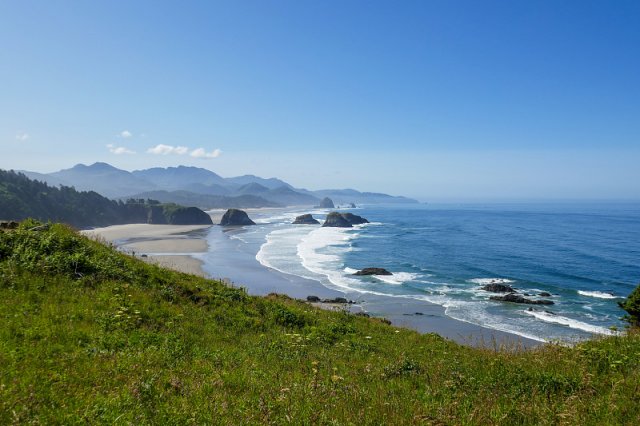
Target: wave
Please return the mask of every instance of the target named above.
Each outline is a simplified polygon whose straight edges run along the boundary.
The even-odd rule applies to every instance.
[[[531,310],[533,311],[525,310],[524,313],[545,322],[558,324],[567,326],[568,327],[596,334],[609,335],[617,335],[618,333],[607,328],[590,324],[562,316],[548,313],[547,312]]]
[[[375,278],[386,283],[393,285],[401,285],[406,282],[415,280],[420,277],[420,274],[415,273],[401,272],[394,272],[393,275],[376,275]]]
[[[578,290],[577,293],[583,296],[591,297],[605,299],[615,299],[620,298],[610,293],[597,291],[586,291]]]
[[[359,282],[357,279],[347,277],[344,273],[344,266],[342,263],[342,255],[351,250],[350,241],[360,235],[351,228],[330,228],[318,228],[303,237],[297,247],[297,255],[302,261],[302,266],[310,272],[326,277],[331,284],[338,287],[343,290],[351,290],[360,291],[356,288]]]
[[[480,285],[497,284],[506,284],[513,283],[516,281],[514,280],[503,278],[473,278],[466,281],[468,282]]]

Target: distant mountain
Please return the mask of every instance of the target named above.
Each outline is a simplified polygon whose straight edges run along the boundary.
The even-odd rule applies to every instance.
[[[25,172],[29,176],[54,186],[62,185],[74,187],[79,190],[92,190],[111,198],[145,197],[154,198],[151,194],[158,193],[163,202],[172,202],[196,205],[209,208],[220,207],[314,206],[319,204],[320,198],[329,197],[337,204],[416,203],[417,201],[404,197],[399,197],[378,193],[361,192],[351,189],[336,189],[313,191],[295,188],[288,183],[276,178],[267,179],[252,175],[224,178],[213,172],[203,168],[182,166],[163,168],[158,167],[130,172],[116,168],[106,163],[95,163],[89,166],[79,164],[70,169],[48,174]]]
[[[269,178],[267,179],[252,175],[243,175],[243,176],[228,178],[226,180],[228,184],[234,185],[241,186],[253,183],[256,183],[269,189],[275,189],[284,186],[289,188],[294,189],[290,184],[279,179],[275,178]]]
[[[137,170],[130,173],[137,178],[153,183],[159,189],[167,190],[186,189],[192,185],[200,185],[209,186],[216,185],[223,186],[228,186],[228,182],[223,178],[213,172],[203,168],[181,166],[176,167],[160,168],[154,168],[143,170]]]
[[[322,190],[312,191],[311,193],[320,198],[329,197],[337,204],[346,204],[350,203],[365,204],[389,204],[412,203],[418,203],[418,201],[413,199],[401,196],[393,196],[381,193],[362,192],[352,189],[331,189],[327,190]]]
[[[156,189],[156,185],[146,180],[139,178],[128,172],[114,167],[108,164],[98,162],[88,166],[79,164],[69,169],[63,170],[49,174],[49,176],[62,181],[67,182],[78,190],[90,191],[94,191],[110,198],[115,198],[119,196],[132,194]]]
[[[253,194],[255,195],[268,193],[270,189],[267,187],[255,182],[254,182],[243,185],[235,190],[235,194]]]
[[[193,207],[184,207],[174,204],[163,204],[150,200],[131,200],[127,203],[114,201],[104,197],[93,191],[81,192],[67,186],[52,187],[43,182],[29,179],[26,175],[10,171],[0,170],[0,220],[21,220],[32,218],[42,221],[62,222],[78,227],[101,226],[130,223],[183,224],[211,224],[211,217],[201,210]]]
[[[178,204],[196,206],[203,209],[226,208],[250,208],[273,207],[281,207],[284,205],[270,201],[258,196],[248,194],[237,196],[223,196],[200,194],[183,190],[175,191],[152,191],[134,195],[133,198],[140,198],[144,199],[148,198],[158,200],[165,203],[173,202]]]

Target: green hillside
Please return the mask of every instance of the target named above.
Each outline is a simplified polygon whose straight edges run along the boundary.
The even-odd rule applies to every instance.
[[[242,289],[152,266],[78,234],[61,224],[44,228],[29,220],[16,229],[0,233],[0,424],[325,424],[337,425],[426,424],[585,424],[640,424],[640,333],[589,341],[572,348],[550,345],[527,351],[476,349],[449,342],[433,334],[424,335],[390,326],[379,320],[314,309],[307,304],[280,296],[250,297]]]
[[[77,227],[100,226],[129,223],[180,224],[212,224],[211,219],[206,213],[194,207],[184,207],[174,204],[161,204],[152,200],[138,199],[131,199],[126,202],[110,200],[94,192],[80,192],[67,186],[52,187],[42,182],[31,180],[21,173],[0,170],[0,220],[22,220],[28,218],[34,218],[44,221],[63,222]]]

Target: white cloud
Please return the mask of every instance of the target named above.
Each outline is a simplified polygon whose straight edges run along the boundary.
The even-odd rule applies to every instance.
[[[182,146],[176,146],[176,147],[168,145],[163,144],[159,144],[154,147],[148,149],[147,152],[148,153],[159,155],[166,155],[170,154],[183,155],[185,154],[190,150],[186,147]]]
[[[125,147],[117,147],[112,144],[108,144],[107,147],[111,153],[118,155],[125,154],[135,154],[135,151],[130,150]]]
[[[132,133],[127,130],[123,130],[118,136],[122,138],[127,139],[131,138],[133,136]]]
[[[16,140],[21,141],[26,141],[28,138],[29,140],[29,134],[25,132],[17,132],[16,136]]]
[[[193,150],[190,154],[191,157],[198,158],[215,158],[219,157],[222,153],[221,149],[216,149],[210,152],[206,152],[204,148],[198,148]]]

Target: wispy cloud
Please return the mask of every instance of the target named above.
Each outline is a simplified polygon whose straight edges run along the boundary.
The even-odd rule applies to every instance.
[[[25,141],[29,139],[29,134],[21,131],[16,133],[16,140],[21,141]]]
[[[117,135],[121,138],[128,139],[134,136],[133,135],[133,134],[127,130],[124,130]]]
[[[125,147],[119,147],[113,145],[113,144],[110,144],[106,145],[110,152],[117,155],[126,154],[135,154],[135,151],[130,150]]]
[[[198,158],[215,158],[219,157],[222,153],[223,152],[219,149],[215,149],[211,152],[207,152],[204,148],[198,148],[193,150],[190,154],[191,157]]]
[[[162,144],[159,144],[154,147],[148,149],[147,152],[148,153],[159,155],[167,155],[171,154],[182,155],[186,154],[190,150],[186,147],[182,146],[174,146]]]

